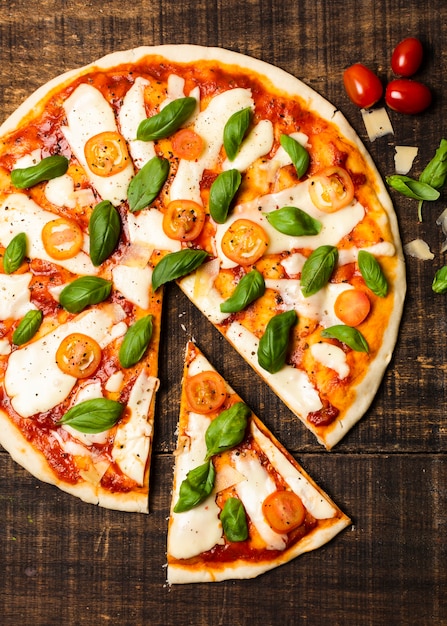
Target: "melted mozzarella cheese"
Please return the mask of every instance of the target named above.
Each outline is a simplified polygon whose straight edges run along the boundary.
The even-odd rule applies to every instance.
[[[139,375],[132,388],[127,406],[130,413],[130,419],[118,427],[115,437],[112,453],[112,458],[119,466],[123,473],[133,479],[137,484],[142,485],[144,481],[145,470],[149,452],[152,433],[152,425],[147,420],[154,392],[158,389],[159,382],[157,378],[150,376],[143,370]]]
[[[369,252],[375,256],[393,256],[396,252],[394,244],[384,241],[361,249]],[[340,249],[339,251],[338,264],[341,266],[349,263],[356,262],[358,258],[359,248],[353,246],[353,247],[346,249]]]
[[[30,153],[23,156],[18,159],[17,160],[14,165],[14,169],[16,169],[32,167],[38,164],[42,159],[41,153],[41,149],[37,148]]]
[[[190,510],[180,513],[171,512],[171,524],[168,539],[168,552],[175,558],[190,558],[213,548],[216,544],[223,543],[223,531],[219,517],[220,509],[216,503],[214,490],[202,503]],[[205,433],[210,422],[208,417],[194,413],[190,413],[188,426],[186,434],[189,438],[190,444],[188,448],[183,448],[176,458],[176,482],[173,497],[173,505],[178,501],[180,485],[189,471],[203,464],[206,453]]]
[[[91,183],[103,200],[109,200],[113,205],[118,205],[127,198],[127,190],[134,173],[133,166],[131,162],[121,171],[110,176],[102,177],[95,174],[91,171],[86,160],[84,150],[86,142],[92,137],[100,133],[108,131],[117,132],[117,127],[113,109],[98,89],[86,83],[81,83],[65,102],[63,106],[67,117],[68,126],[62,127],[62,131],[77,159],[83,167]]]
[[[226,159],[222,165],[223,170],[236,169],[240,171],[246,170],[254,161],[270,152],[274,141],[273,124],[268,120],[261,120],[252,130],[243,142],[237,155],[233,161]]]
[[[152,274],[151,268],[147,267],[142,268],[124,265],[117,265],[112,271],[113,282],[116,289],[128,300],[134,304],[144,309],[148,309],[149,305],[149,292],[151,284]]]
[[[10,354],[12,350],[12,346],[7,338],[1,338],[0,341],[0,356],[6,356]]]
[[[217,258],[204,264],[194,273],[186,276],[180,281],[180,285],[183,291],[187,294],[189,298],[200,310],[204,311],[206,316],[212,323],[217,324],[222,323],[230,314],[221,312],[220,305],[224,300],[218,291],[214,286],[214,281],[217,275],[219,268],[219,262]]]
[[[336,372],[338,376],[342,381],[349,373],[350,369],[347,363],[345,352],[339,347],[326,342],[320,342],[312,345],[310,348],[311,353],[314,359],[323,365],[323,366]]]
[[[45,196],[48,201],[57,206],[61,207],[66,206],[70,208],[74,208],[78,205],[82,206],[93,205],[95,202],[95,198],[93,192],[90,188],[80,189],[75,190],[73,178],[69,174],[64,174],[47,182],[45,186]]]
[[[317,489],[309,482],[305,476],[300,473],[273,442],[261,432],[253,421],[251,427],[252,435],[268,458],[270,462],[292,490],[300,497],[305,507],[316,519],[328,519],[334,517],[336,510],[329,501],[325,499]]]
[[[162,226],[163,214],[156,209],[147,209],[136,213],[128,213],[127,219],[129,231],[129,237],[132,244],[137,244],[143,247],[153,249],[174,252],[181,249],[181,242],[170,238],[165,234]]]
[[[116,393],[120,391],[124,378],[124,374],[120,369],[113,374],[109,378],[105,385],[105,390],[111,393]]]
[[[15,319],[19,319],[25,315],[30,310],[36,309],[35,305],[31,303],[29,285],[32,278],[32,274],[28,272],[23,274],[0,274],[0,320]]]
[[[134,84],[125,95],[118,117],[121,132],[128,144],[130,153],[135,165],[140,169],[152,158],[156,156],[156,154],[153,141],[142,141],[136,139],[138,127],[141,122],[147,118],[145,106],[144,95],[145,88],[150,84],[149,81],[141,77],[137,77]]]
[[[56,352],[62,340],[71,333],[80,332],[94,339],[104,348],[114,338],[116,321],[110,313],[114,310],[110,307],[107,311],[99,309],[92,309],[78,316],[35,341],[15,350],[9,359],[5,375],[5,391],[11,399],[11,403],[15,411],[24,417],[29,417],[35,414],[49,410],[67,398],[76,383],[77,379],[62,372],[56,364]]]
[[[213,169],[217,162],[219,154],[223,144],[223,133],[224,127],[230,116],[238,111],[247,107],[253,107],[253,101],[250,90],[237,88],[222,93],[212,99],[206,108],[197,115],[193,129],[205,140],[205,147],[203,153],[196,161],[180,160],[178,169],[170,188],[170,200],[185,199],[192,200],[202,205],[200,190],[200,182],[205,169]]]
[[[55,260],[46,252],[39,234],[46,223],[55,219],[55,214],[44,210],[29,197],[21,193],[15,193],[7,197],[0,206],[0,242],[5,248],[18,233],[25,233],[27,237],[27,255],[31,258],[36,258],[49,261],[65,268],[71,272],[77,274],[92,275],[97,273],[97,269],[92,264],[89,255],[81,251],[71,258],[63,260]]]

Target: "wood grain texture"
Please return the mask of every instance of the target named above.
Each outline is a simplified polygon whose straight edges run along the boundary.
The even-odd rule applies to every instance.
[[[165,333],[160,358],[161,387],[158,398],[156,434],[149,516],[113,512],[86,505],[31,477],[0,451],[0,623],[5,626],[100,625],[164,626],[321,625],[329,620],[332,626],[447,625],[446,575],[447,487],[446,352],[447,298],[432,293],[431,284],[435,270],[447,261],[439,251],[445,237],[434,221],[446,206],[445,192],[440,201],[424,207],[424,221],[418,224],[415,202],[393,194],[404,244],[419,236],[428,242],[436,258],[429,263],[407,258],[408,292],[398,345],[375,401],[364,418],[331,453],[324,451],[196,310],[173,284],[167,287],[163,323]],[[412,171],[417,176],[433,154],[445,130],[447,50],[442,39],[447,22],[447,5],[441,0],[422,5],[418,0],[299,0],[293,3],[276,0],[183,0],[143,0],[139,2],[62,0],[14,0],[0,3],[0,117],[2,122],[34,89],[63,71],[82,66],[112,51],[144,45],[188,43],[229,48],[273,63],[302,79],[341,109],[370,151],[383,177],[394,172],[394,145],[416,145],[420,149]],[[165,586],[165,546],[183,350],[189,337],[197,338],[200,348],[317,481],[353,519],[353,526],[325,547],[255,580],[171,588]],[[389,63],[392,47],[405,36],[420,36],[427,55],[418,76],[434,90],[434,105],[422,116],[406,117],[390,112],[395,133],[369,143],[359,111],[349,101],[342,87],[342,70],[359,60],[378,72],[384,82],[392,77]]]

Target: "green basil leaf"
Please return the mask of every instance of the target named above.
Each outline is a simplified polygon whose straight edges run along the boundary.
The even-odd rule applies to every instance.
[[[304,297],[308,297],[316,293],[328,283],[338,259],[338,251],[336,247],[328,245],[323,245],[314,250],[306,260],[303,266],[301,276],[301,288]]]
[[[111,203],[106,200],[96,205],[91,215],[89,222],[90,254],[91,260],[94,266],[99,266],[110,256],[115,249],[119,240],[121,229],[121,223],[119,213]]]
[[[254,301],[263,295],[265,291],[265,282],[261,273],[255,268],[254,268],[242,277],[231,296],[220,305],[220,310],[225,313],[234,313],[242,310]]]
[[[67,285],[61,292],[59,298],[59,303],[68,311],[72,313],[78,313],[82,311],[88,306],[92,304],[97,304],[107,299],[111,292],[112,286],[111,282],[102,278],[93,276],[86,276],[76,279]]]
[[[272,374],[276,373],[284,366],[289,345],[290,332],[293,326],[297,323],[298,317],[295,310],[291,310],[278,314],[271,318],[266,327],[265,331],[260,340],[257,353],[258,362],[261,367]]]
[[[423,201],[433,201],[438,199],[440,195],[439,191],[438,191],[430,185],[403,175],[394,175],[386,177],[386,181],[390,187],[407,197]]]
[[[388,292],[388,283],[379,263],[375,257],[369,252],[365,250],[360,250],[358,256],[358,266],[364,280],[368,288],[376,295],[380,297],[385,297]]]
[[[299,178],[302,178],[308,169],[310,161],[310,157],[308,151],[297,141],[290,136],[283,134],[280,138],[280,143],[291,159]]]
[[[228,158],[231,162],[234,160],[237,154],[250,124],[252,115],[252,111],[250,107],[247,107],[231,115],[224,127],[223,138],[224,147]]]
[[[119,351],[119,360],[122,367],[129,368],[138,363],[146,351],[151,340],[153,328],[153,315],[147,315],[139,320],[129,327],[125,335]]]
[[[419,177],[419,182],[427,184],[439,191],[444,187],[447,181],[447,139],[442,139],[438,148],[434,156],[424,169]]]
[[[16,168],[11,171],[11,183],[17,188],[22,189],[31,187],[41,182],[50,180],[65,174],[69,165],[69,160],[65,157],[61,155],[53,155],[43,159],[36,165],[24,168]]]
[[[16,271],[21,265],[26,255],[27,241],[26,233],[18,233],[10,242],[6,248],[3,259],[3,265],[5,273],[10,274]]]
[[[447,266],[443,266],[443,267],[437,270],[434,277],[432,284],[432,289],[435,293],[442,294],[447,293]]]
[[[215,478],[215,470],[212,462],[208,461],[203,464],[189,471],[186,477],[181,483],[179,491],[179,498],[173,509],[175,513],[179,513],[187,511],[193,508],[199,504],[209,496],[213,490]]]
[[[156,156],[147,162],[137,174],[131,180],[127,191],[129,207],[130,212],[137,212],[149,206],[154,199],[158,196],[168,176],[170,167],[169,160]]]
[[[201,265],[208,256],[207,252],[203,250],[185,248],[176,252],[170,253],[163,257],[153,270],[152,279],[152,288],[154,292],[162,285],[173,280],[183,277],[190,273]]]
[[[192,97],[185,97],[174,100],[167,105],[157,114],[142,121],[139,125],[137,131],[137,140],[150,141],[161,139],[167,137],[172,134],[191,116],[195,109],[198,101]]]
[[[218,223],[222,224],[226,221],[231,204],[240,186],[242,178],[240,172],[235,169],[230,169],[219,174],[212,184],[210,189],[209,200],[209,209],[211,217]]]
[[[12,336],[12,342],[16,345],[22,345],[30,340],[37,332],[43,320],[43,314],[41,310],[30,310],[24,316],[15,330]]]
[[[322,337],[333,338],[338,340],[344,343],[354,350],[360,352],[369,352],[369,347],[364,337],[358,329],[346,325],[340,324],[325,329],[321,332]]]
[[[321,230],[322,226],[321,222],[315,219],[303,210],[293,206],[286,206],[276,210],[265,214],[267,220],[275,229],[284,234],[292,236],[310,236],[317,235]]]
[[[205,433],[205,440],[207,448],[206,461],[214,455],[224,452],[238,445],[244,439],[248,419],[251,415],[251,411],[248,406],[242,402],[238,402],[220,413],[216,418],[212,420]]]
[[[58,423],[68,425],[81,432],[93,434],[103,432],[114,426],[120,418],[124,410],[124,405],[118,402],[105,398],[96,398],[80,402],[69,409]]]
[[[232,542],[238,542],[245,541],[248,537],[248,528],[245,510],[243,504],[238,498],[230,497],[226,501],[220,515],[220,519],[223,527],[224,533],[227,539]]]

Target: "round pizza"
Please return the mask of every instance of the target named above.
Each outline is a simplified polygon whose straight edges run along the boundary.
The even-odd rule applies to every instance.
[[[378,389],[396,342],[405,293],[405,271],[396,217],[386,189],[368,153],[341,113],[298,79],[264,62],[224,49],[179,45],[140,48],[114,53],[87,66],[59,76],[36,91],[0,127],[0,443],[17,462],[39,478],[89,502],[127,511],[147,511],[155,399],[159,383],[157,368],[163,289],[174,281],[296,417],[297,427],[306,426],[326,449],[333,447],[365,413]],[[214,390],[204,389],[202,401]]]

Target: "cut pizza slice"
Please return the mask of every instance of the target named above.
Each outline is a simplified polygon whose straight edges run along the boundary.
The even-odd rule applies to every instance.
[[[174,484],[168,531],[167,555],[169,583],[215,582],[230,579],[252,578],[321,546],[350,524],[350,520],[318,486],[212,366],[194,342],[188,342],[185,358],[178,431],[178,445],[175,455]]]

